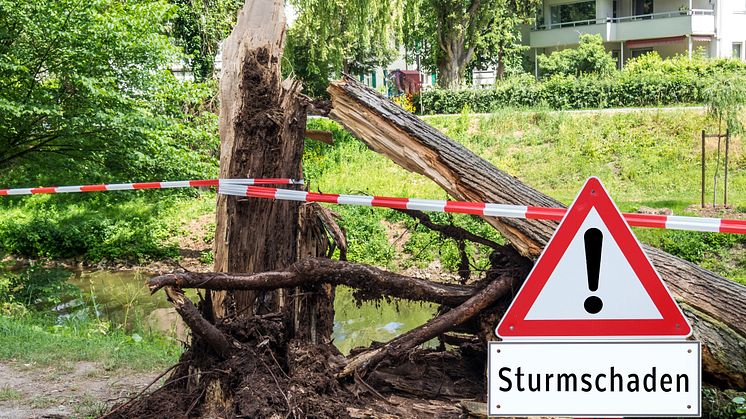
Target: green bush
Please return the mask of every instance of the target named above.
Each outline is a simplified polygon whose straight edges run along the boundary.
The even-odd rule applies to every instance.
[[[594,74],[576,75],[558,71],[549,77],[538,81],[526,74],[498,82],[493,89],[476,90],[472,89],[458,90],[435,89],[423,92],[421,99],[422,107],[418,111],[425,114],[449,114],[458,113],[468,107],[472,112],[485,113],[508,107],[546,107],[557,110],[624,107],[639,107],[705,103],[707,89],[722,77],[737,77],[746,75],[746,64],[737,60],[725,59],[712,59],[676,57],[664,61],[656,54],[648,54],[629,61],[624,70],[614,72],[604,77]],[[415,98],[414,103],[420,105],[420,98]]]
[[[172,239],[178,231],[178,216],[172,213],[177,203],[195,198],[180,198],[175,194],[154,198],[135,192],[136,196],[118,197],[112,195],[61,197],[54,195],[27,197],[17,202],[5,202],[0,209],[0,251],[10,254],[33,258],[67,258],[80,257],[93,262],[104,260],[126,260],[138,262],[178,256],[178,249]],[[68,202],[64,199],[76,199],[75,203]]]
[[[569,75],[580,76],[586,74],[594,74],[604,76],[610,75],[616,68],[616,60],[612,57],[611,53],[607,52],[603,44],[603,40],[600,35],[586,34],[581,34],[578,48],[570,48],[554,52],[549,55],[542,54],[538,58],[540,72],[542,76],[565,75]]]

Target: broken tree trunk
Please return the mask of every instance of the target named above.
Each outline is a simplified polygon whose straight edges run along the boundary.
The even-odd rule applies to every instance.
[[[223,67],[220,82],[220,118],[219,122],[221,142],[220,178],[275,177],[302,178],[301,161],[304,143],[307,103],[300,95],[300,85],[289,80],[281,81],[280,65],[286,24],[282,0],[260,1],[248,0],[240,12],[236,26],[223,44]],[[299,203],[295,202],[245,200],[224,195],[218,195],[214,252],[215,272],[259,272],[286,268],[297,260],[298,252]],[[243,291],[230,294],[219,292],[213,293],[212,304],[215,317],[223,317],[231,313],[226,310],[229,306],[236,312],[245,313],[274,311],[286,305],[283,292],[263,294],[258,300],[253,292]]]
[[[302,177],[301,162],[304,144],[308,99],[300,93],[301,83],[281,79],[281,63],[286,25],[283,0],[247,0],[239,14],[237,23],[223,46],[223,67],[220,82],[220,109],[219,128],[221,140],[220,178],[281,177],[298,179]],[[243,347],[229,344],[251,334],[253,326],[240,330],[219,328],[256,315],[272,313],[281,317],[290,330],[288,337],[303,342],[330,343],[333,324],[333,288],[297,286],[293,289],[279,289],[265,292],[243,291],[218,291],[209,293],[203,318],[177,288],[167,288],[169,297],[192,329],[195,339],[183,358],[190,359],[188,376],[195,376],[186,391],[203,390],[190,409],[195,408],[204,416],[217,417],[236,409],[236,397],[243,391],[232,382],[210,374],[211,366],[204,348],[209,348],[227,362]],[[303,207],[297,202],[248,200],[219,194],[217,201],[215,243],[215,270],[219,272],[260,272],[288,268],[302,256],[326,255],[326,234],[310,206]],[[175,375],[183,377],[183,371],[177,371]]]
[[[329,90],[332,102],[331,118],[339,122],[376,152],[383,154],[405,169],[427,176],[434,181],[455,199],[473,201],[551,207],[563,207],[561,203],[526,185],[516,178],[502,171],[387,99],[350,78],[331,83]],[[746,287],[716,275],[695,265],[646,245],[645,251],[681,305],[692,325],[695,337],[703,343],[703,368],[708,379],[712,382],[742,389],[746,387]],[[484,219],[503,234],[517,250],[527,257],[536,258],[556,229],[557,222],[487,217]]]

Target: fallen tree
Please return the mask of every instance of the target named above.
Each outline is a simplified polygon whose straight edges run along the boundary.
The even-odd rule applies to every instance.
[[[509,295],[525,275],[527,266],[511,247],[494,247],[493,268],[481,280],[468,285],[442,284],[404,276],[362,265],[317,258],[332,255],[336,247],[344,260],[346,239],[331,213],[318,205],[302,205],[296,202],[256,200],[220,195],[217,204],[215,251],[215,273],[203,275],[185,272],[152,279],[152,290],[161,289],[192,331],[192,341],[163,385],[155,391],[114,407],[109,417],[384,417],[392,415],[403,417],[459,416],[463,410],[452,402],[422,399],[423,395],[434,398],[484,398],[485,345],[476,345],[473,338],[462,339],[464,350],[478,351],[479,357],[463,357],[460,353],[434,350],[409,351],[435,336],[454,343],[459,337],[442,335],[457,328],[473,336],[487,336],[481,325],[494,321],[494,307],[504,307]],[[282,176],[299,179],[306,117],[310,104],[294,80],[280,80],[280,67],[285,29],[282,0],[248,0],[240,13],[238,22],[223,48],[223,71],[220,83],[221,102],[220,129],[221,143],[220,176],[226,178]],[[441,313],[429,322],[385,345],[356,351],[348,360],[331,344],[334,285],[343,284],[357,288],[355,296],[361,300],[397,297],[442,304]],[[205,291],[195,305],[182,290],[191,286]],[[438,377],[440,390],[423,392],[433,374]],[[367,378],[392,391],[385,396],[366,382]],[[442,228],[442,234],[452,234],[452,229]]]
[[[555,223],[520,220],[488,219],[511,243],[503,246],[454,226],[436,224],[423,213],[406,212],[422,225],[462,244],[466,240],[492,248],[490,267],[480,279],[469,281],[468,263],[460,284],[441,283],[403,275],[364,265],[327,259],[339,248],[340,259],[345,259],[346,244],[343,231],[336,225],[333,214],[318,205],[220,196],[218,200],[214,273],[174,273],[150,279],[151,292],[162,290],[193,332],[192,342],[160,389],[114,408],[109,415],[115,417],[461,417],[464,413],[484,411],[485,386],[486,342],[494,338],[494,327],[554,229]],[[282,1],[247,1],[234,31],[224,46],[224,72],[221,81],[221,177],[270,176],[299,177],[306,115],[310,106],[296,82],[279,79],[284,26]],[[331,85],[333,116],[369,145],[405,167],[431,177],[453,196],[460,199],[551,206],[560,204],[499,170],[377,94],[348,78]],[[744,316],[743,301],[725,305],[729,298],[743,297],[743,290],[714,275],[651,249],[655,264],[682,301],[698,335],[706,344],[706,370],[714,381],[743,387]],[[438,303],[441,307],[434,319],[386,343],[374,343],[368,348],[357,348],[346,358],[331,344],[335,285],[353,286],[357,300],[400,298]],[[186,297],[183,288],[197,288],[206,292],[197,306]],[[435,337],[442,342],[439,349],[418,349],[419,345]],[[718,287],[712,302],[700,301],[694,294],[710,292],[712,286]],[[684,279],[687,274],[698,288],[695,292]],[[446,344],[457,346],[447,351]]]
[[[523,183],[518,179],[502,171],[410,113],[405,111],[384,97],[349,77],[331,84],[328,90],[332,101],[331,118],[339,122],[373,150],[384,155],[405,169],[427,176],[434,181],[455,199],[479,202],[489,202],[546,207],[564,207],[561,203]],[[746,287],[650,246],[645,246],[645,251],[683,309],[693,328],[695,337],[703,343],[703,368],[708,380],[730,387],[746,389]],[[546,221],[485,217],[523,256],[537,258],[558,225],[553,221]]]

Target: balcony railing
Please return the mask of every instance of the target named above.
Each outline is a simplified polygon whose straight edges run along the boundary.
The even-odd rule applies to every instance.
[[[714,10],[706,9],[691,9],[690,10],[663,12],[649,14],[628,16],[615,18],[606,18],[585,20],[569,22],[556,23],[545,25],[535,26],[533,30],[535,31],[555,29],[571,27],[585,26],[598,24],[617,23],[645,20],[661,19],[684,16],[693,16],[697,15],[706,16],[714,16]]]

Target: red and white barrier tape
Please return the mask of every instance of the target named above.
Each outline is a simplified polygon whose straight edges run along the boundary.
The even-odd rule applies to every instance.
[[[261,185],[276,185],[303,184],[303,180],[299,180],[283,178],[258,178],[256,179],[218,179],[175,181],[108,184],[68,186],[28,188],[6,189],[0,189],[0,196],[65,193],[89,192],[130,190],[151,189],[187,188],[192,187],[217,187],[221,185],[234,185],[238,186]]]
[[[354,205],[441,212],[446,212],[501,217],[560,221],[564,216],[567,209],[489,203],[384,197],[372,196],[327,194],[232,184],[221,184],[218,190],[221,194],[269,199]],[[746,234],[746,220],[738,220],[701,217],[673,216],[626,213],[622,215],[631,226],[694,231]]]

